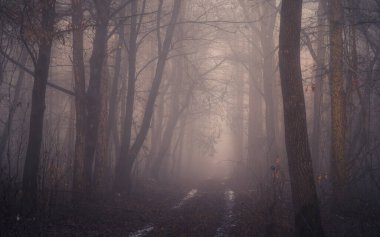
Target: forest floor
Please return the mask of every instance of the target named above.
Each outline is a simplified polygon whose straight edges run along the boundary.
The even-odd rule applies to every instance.
[[[163,186],[153,182],[145,185],[143,189],[138,190],[128,197],[117,197],[112,202],[93,203],[80,210],[75,209],[67,205],[61,205],[30,218],[22,218],[16,212],[2,217],[0,221],[0,236],[58,236],[125,236],[134,237],[153,236],[178,237],[185,236],[204,237],[213,236],[265,236],[269,233],[284,236],[291,233],[291,223],[282,226],[274,223],[275,219],[270,219],[274,214],[278,215],[277,211],[271,215],[268,211],[267,203],[258,203],[253,201],[252,191],[244,191],[232,188],[227,180],[207,180],[194,185],[188,185],[184,187]]]
[[[234,185],[228,180],[208,180],[181,188],[167,185],[163,185],[153,182],[145,184],[143,188],[126,197],[117,197],[112,202],[90,203],[86,208],[79,210],[74,209],[65,204],[31,218],[22,218],[14,214],[6,216],[1,216],[0,225],[0,236],[53,236],[110,236],[137,237],[152,236],[175,237],[218,237],[229,236],[233,237],[244,236],[292,236],[293,230],[291,203],[289,199],[274,195],[262,195],[269,190],[252,190]],[[376,235],[356,235],[352,232],[348,236],[378,236]],[[335,220],[341,220],[341,216]],[[330,234],[335,230],[331,229]]]

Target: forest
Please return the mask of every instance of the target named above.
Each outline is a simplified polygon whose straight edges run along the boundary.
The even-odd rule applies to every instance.
[[[225,237],[229,236],[266,237],[380,237],[380,0],[0,0],[0,236],[102,236]]]

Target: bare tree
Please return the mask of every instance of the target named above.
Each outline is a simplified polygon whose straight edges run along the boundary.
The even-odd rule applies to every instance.
[[[162,79],[162,77],[166,62],[170,49],[170,47],[174,31],[180,10],[182,0],[178,0],[174,2],[172,14],[165,36],[163,43],[158,47],[160,48],[157,63],[156,70],[152,85],[146,105],[141,127],[133,144],[130,146],[130,139],[124,139],[130,137],[126,132],[132,132],[126,130],[129,122],[126,118],[125,128],[123,130],[123,138],[121,146],[120,157],[118,160],[115,172],[115,180],[114,187],[116,192],[120,193],[124,193],[130,188],[131,180],[131,173],[133,165],[142,146],[148,133],[154,109],[154,107],[158,93]]]
[[[53,42],[55,19],[55,0],[39,0],[39,6],[41,9],[41,31],[36,35],[38,38],[38,55],[36,59],[33,54],[29,55],[32,57],[34,66],[34,81],[32,95],[29,138],[23,174],[22,201],[26,208],[35,208],[37,204],[37,180],[40,157],[40,153],[43,131],[43,125],[45,106],[45,101],[46,89],[48,78],[52,44]]]
[[[346,146],[346,133],[345,122],[346,116],[344,83],[343,79],[343,6],[341,0],[332,0],[329,5],[330,40],[330,72],[331,94],[331,107],[332,139],[331,137],[332,145],[332,171],[334,191],[335,195],[342,195],[341,192],[347,182],[345,154]]]
[[[283,0],[281,9],[279,51],[279,60],[284,112],[285,132],[285,138],[288,161],[293,203],[295,215],[295,235],[301,237],[309,237],[324,236],[320,218],[320,213],[313,173],[312,161],[309,147],[306,120],[305,102],[304,98],[302,80],[300,61],[300,41],[302,6],[302,0]]]
[[[75,99],[75,104],[76,120],[75,129],[76,133],[75,140],[74,167],[73,181],[74,203],[78,203],[82,197],[83,193],[86,189],[85,166],[85,137],[86,112],[85,95],[86,97],[85,78],[84,52],[83,39],[83,0],[72,0],[72,6],[73,14],[72,12],[73,35],[73,71],[74,77]]]

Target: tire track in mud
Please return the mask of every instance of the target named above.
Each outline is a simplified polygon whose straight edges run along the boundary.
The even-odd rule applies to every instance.
[[[130,237],[143,237],[150,233],[150,232],[154,230],[154,225],[152,224],[150,224],[148,225],[142,229],[139,230],[128,235]]]
[[[218,180],[209,179],[202,182],[197,186],[198,193],[194,197],[179,208],[173,208],[169,215],[161,219],[157,224],[155,230],[147,236],[162,237],[205,237],[214,236],[218,227],[222,224],[225,211],[225,203],[224,196],[225,190],[225,185]]]
[[[217,229],[215,237],[228,237],[231,229],[234,225],[234,214],[235,196],[235,192],[231,190],[229,190],[224,193],[226,205],[225,203],[225,212],[224,216],[223,221],[220,227]]]
[[[172,207],[172,209],[176,209],[180,208],[186,204],[189,201],[198,195],[198,189],[191,189],[182,199],[179,203]],[[154,229],[155,231],[155,225],[153,224],[149,224],[144,227],[143,228],[129,234],[128,236],[131,237],[142,237],[146,236],[152,232]]]
[[[231,229],[234,225],[235,221],[234,209],[236,196],[235,192],[230,189],[226,189],[225,185],[215,180],[211,180],[200,184],[198,188],[191,189],[179,202],[166,212],[166,215],[161,217],[154,222],[137,231],[130,234],[129,237],[144,237],[148,236],[161,237],[177,237],[186,236],[207,237],[211,236],[220,237],[229,236]]]
[[[188,192],[188,193],[178,204],[173,207],[173,209],[179,208],[183,206],[185,203],[186,202],[193,198],[197,195],[198,191],[197,189],[192,189],[192,190]]]

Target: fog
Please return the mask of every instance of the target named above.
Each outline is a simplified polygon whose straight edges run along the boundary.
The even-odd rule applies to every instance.
[[[380,5],[378,0],[156,0],[50,0],[16,1],[0,0],[0,225],[0,236],[311,236],[378,236],[380,232],[379,218],[380,214],[379,129]]]

